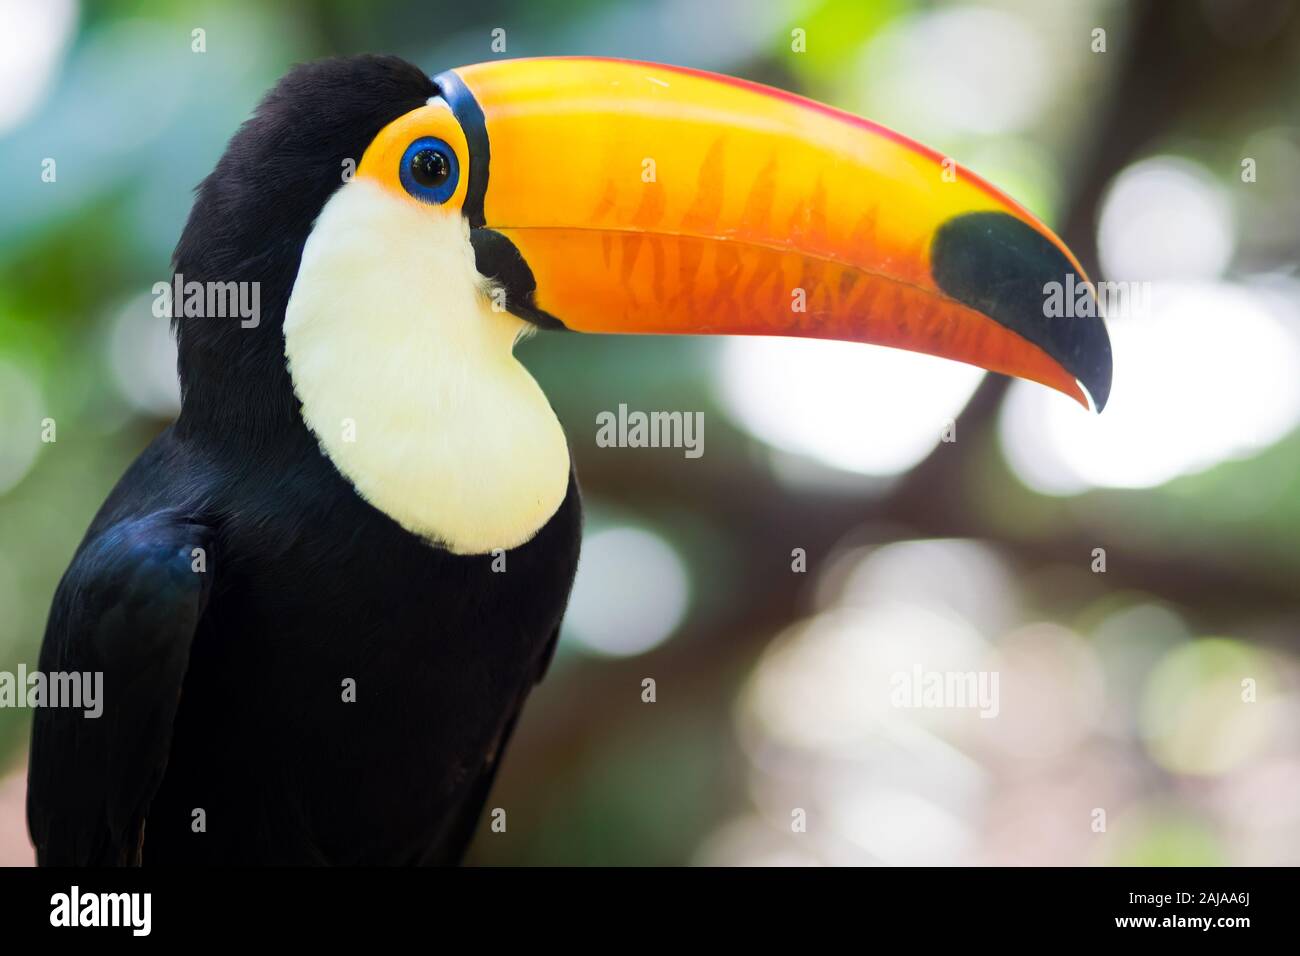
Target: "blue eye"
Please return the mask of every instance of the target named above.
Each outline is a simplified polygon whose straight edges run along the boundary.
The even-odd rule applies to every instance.
[[[455,191],[459,177],[458,163],[454,150],[443,140],[433,137],[424,137],[413,142],[408,146],[402,157],[399,174],[402,185],[414,198],[433,204],[441,204],[447,201]]]

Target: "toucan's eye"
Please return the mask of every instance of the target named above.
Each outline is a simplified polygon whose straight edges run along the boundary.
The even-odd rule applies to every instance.
[[[422,201],[437,204],[445,203],[455,191],[459,176],[458,162],[454,150],[443,140],[432,137],[424,137],[410,144],[403,155],[400,170],[400,179],[404,188],[414,197]]]

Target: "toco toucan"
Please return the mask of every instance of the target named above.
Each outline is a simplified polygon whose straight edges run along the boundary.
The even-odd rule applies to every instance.
[[[1084,278],[1077,260],[1049,229],[1002,193],[937,153],[868,121],[776,89],[685,68],[590,57],[487,62],[430,76],[397,57],[359,56],[297,66],[267,95],[200,186],[171,267],[187,283],[257,283],[259,322],[172,306],[183,404],[177,420],[134,461],[94,518],[54,597],[39,663],[44,672],[102,672],[103,716],[45,707],[34,718],[28,800],[30,830],[41,864],[271,863],[392,864],[456,862],[466,849],[523,703],[551,660],[578,559],[582,512],[566,436],[542,391],[511,351],[533,329],[615,333],[763,334],[838,339],[917,350],[1044,383],[1100,410],[1109,395],[1112,355],[1100,317],[1046,318],[1045,287]]]

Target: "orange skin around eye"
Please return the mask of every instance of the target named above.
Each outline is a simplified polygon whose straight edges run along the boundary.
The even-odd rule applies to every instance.
[[[394,194],[421,205],[427,205],[409,194],[400,182],[400,163],[407,148],[413,142],[424,137],[436,137],[446,142],[455,153],[459,166],[459,180],[452,195],[441,207],[450,211],[460,210],[467,192],[471,159],[464,134],[450,109],[442,102],[435,102],[404,114],[380,131],[363,156],[357,170],[357,177],[377,183]]]

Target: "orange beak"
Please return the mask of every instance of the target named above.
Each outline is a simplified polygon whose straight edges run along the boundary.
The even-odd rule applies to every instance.
[[[434,79],[465,133],[470,167],[464,205],[480,271],[506,288],[511,310],[542,325],[602,333],[753,334],[839,339],[920,351],[1043,383],[1101,410],[1110,392],[1111,350],[1105,326],[1094,306],[1067,317],[1052,314],[1062,289],[1093,294],[1081,267],[1059,238],[1014,201],[941,155],[869,121],[781,91],[684,68],[605,59],[557,58],[487,62],[446,72]]]

